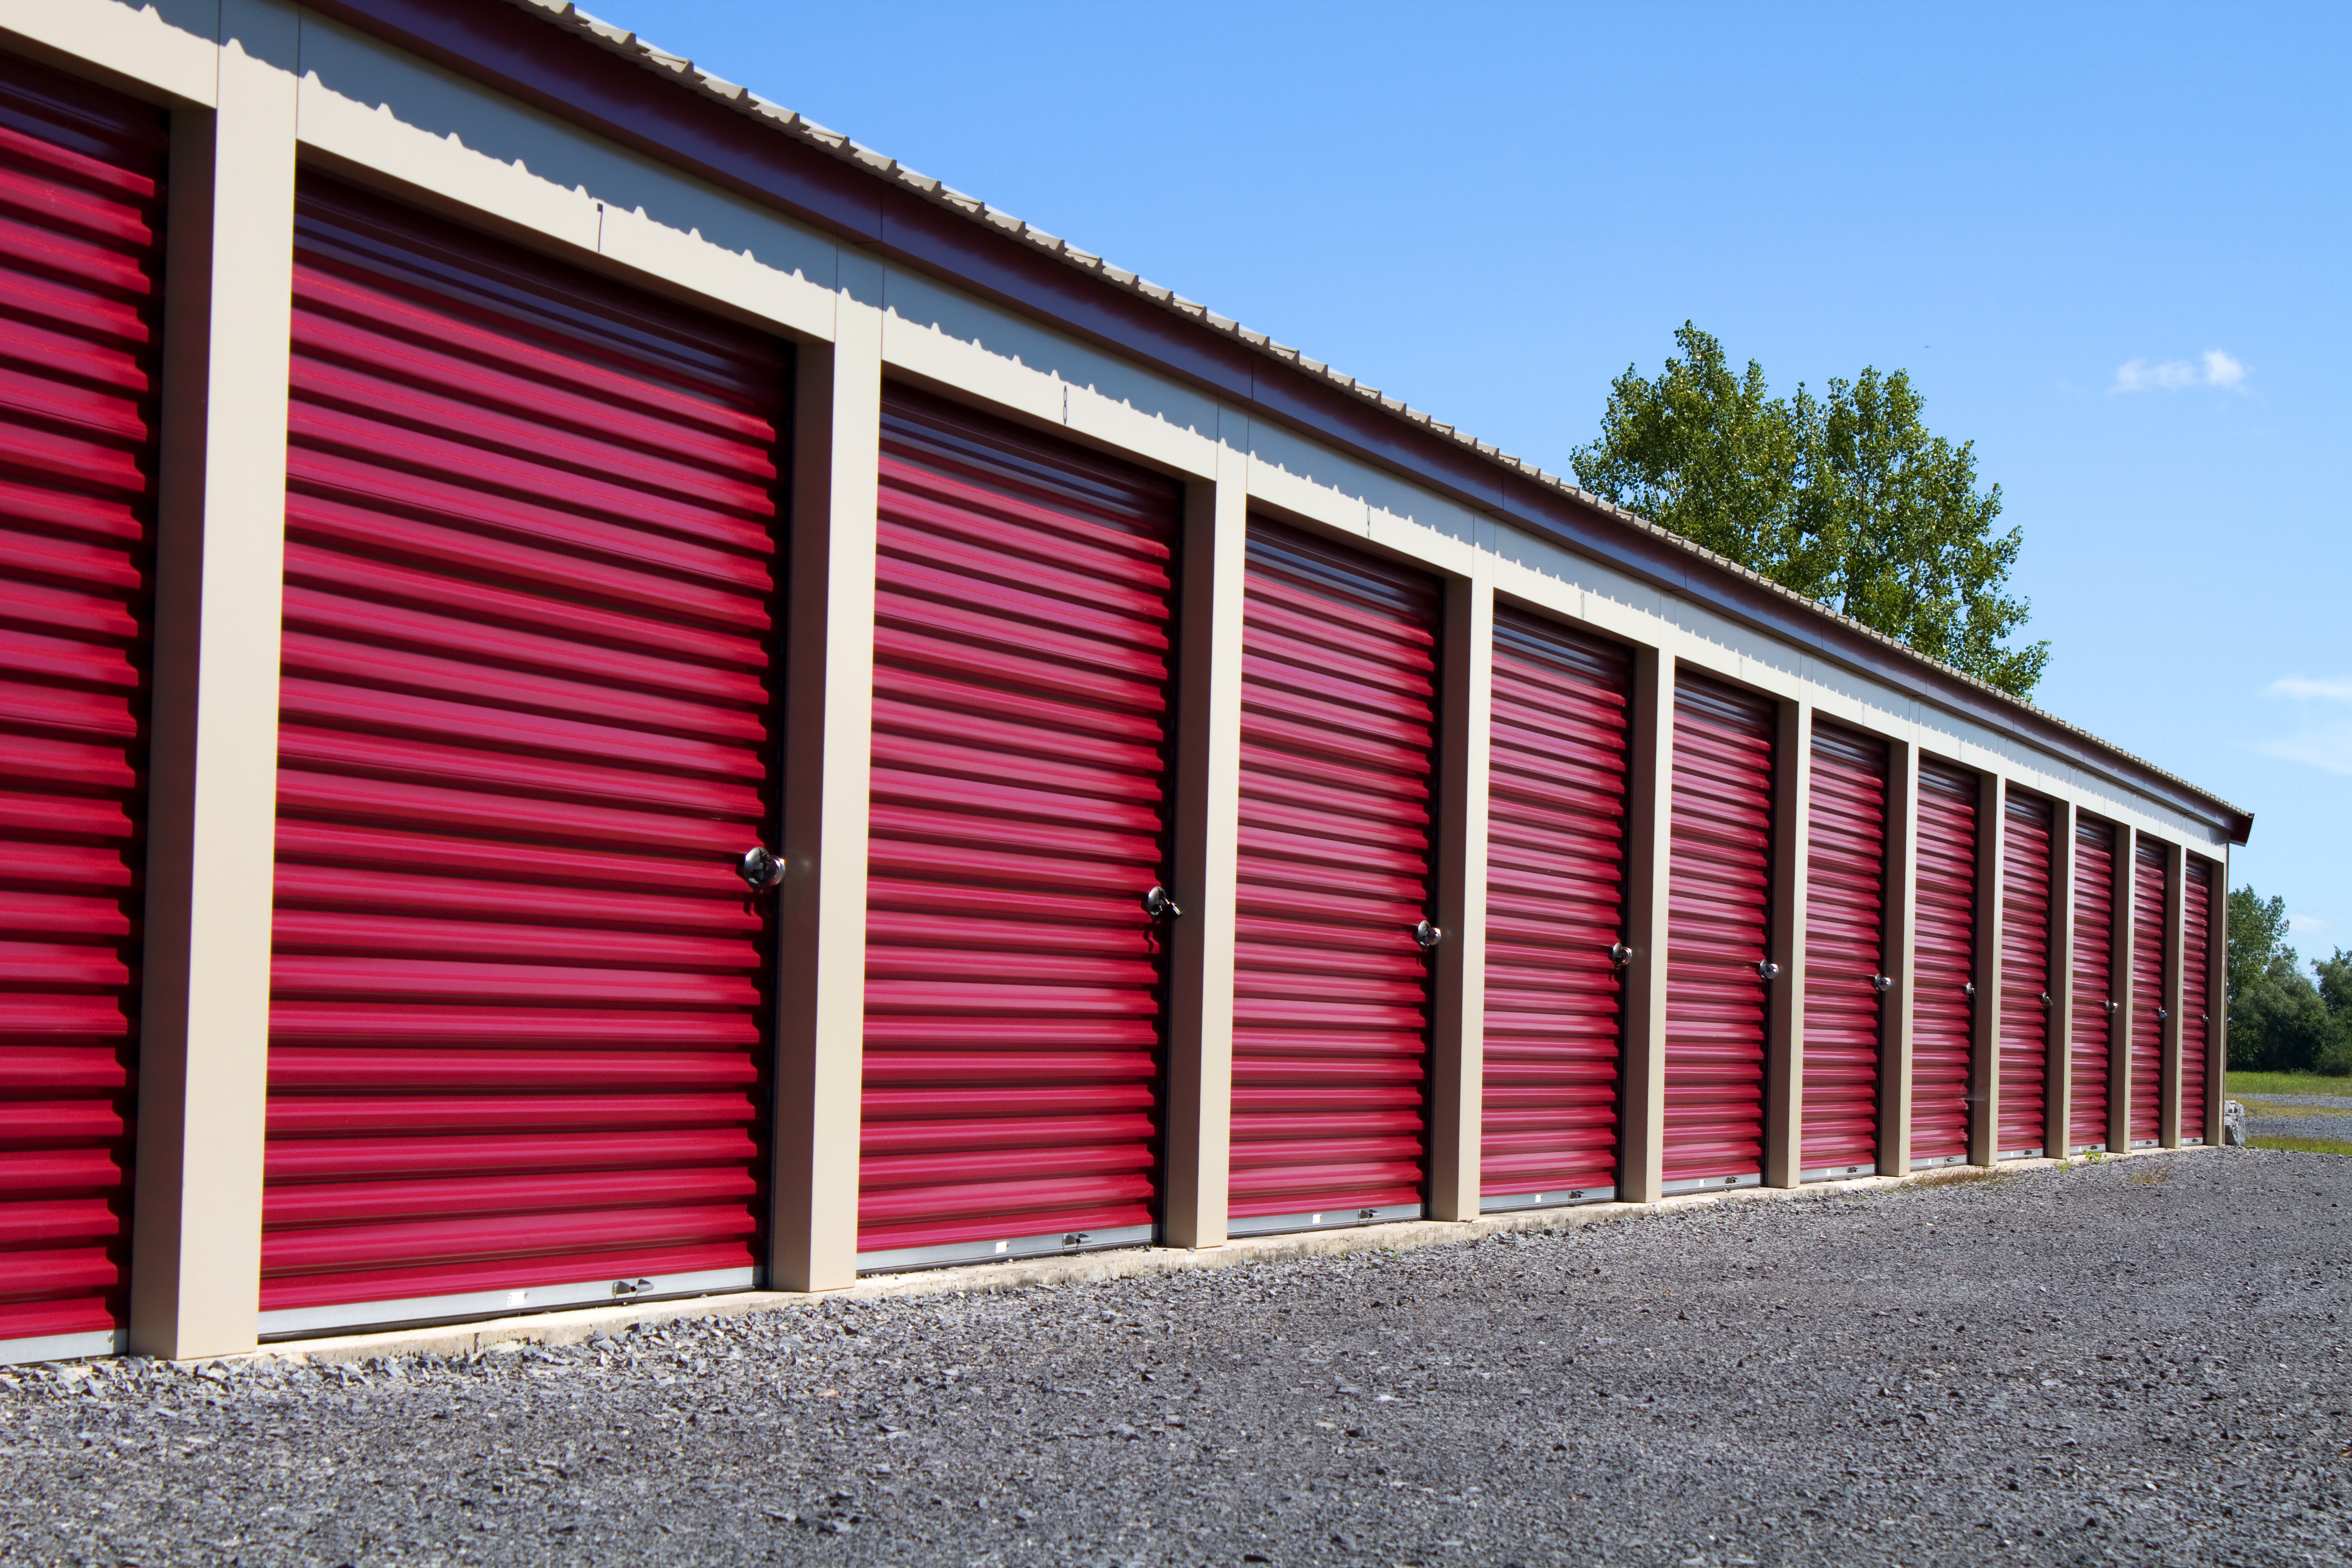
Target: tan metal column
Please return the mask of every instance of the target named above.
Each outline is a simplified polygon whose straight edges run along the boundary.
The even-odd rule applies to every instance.
[[[292,6],[231,0],[221,7],[217,109],[174,114],[168,219],[152,730],[130,1340],[136,1352],[177,1359],[250,1349],[257,1341],[265,1126],[289,357],[298,16]]]
[[[1973,1026],[1970,1100],[1970,1163],[1984,1167],[1999,1163],[2000,1065],[2004,868],[2006,825],[2002,778],[1994,773],[1979,773],[1977,868],[1973,983],[1976,988]]]
[[[1446,583],[1442,666],[1438,904],[1443,940],[1435,952],[1430,1143],[1430,1216],[1441,1220],[1470,1220],[1479,1214],[1483,1084],[1483,1033],[1488,805],[1495,603],[1492,580],[1472,579]]]
[[[2107,995],[2115,1005],[2110,1017],[2110,1071],[2107,1148],[2110,1152],[2126,1152],[2130,1148],[2129,1112],[2132,1094],[2130,1050],[2135,1003],[2132,984],[2133,915],[2137,876],[2136,836],[2134,830],[2119,824],[2115,828],[2115,868],[2110,935],[2110,968]]]
[[[1763,1138],[1765,1185],[1793,1188],[1801,1183],[1805,941],[1809,913],[1810,812],[1812,706],[1792,700],[1779,704],[1772,847],[1769,958],[1780,971],[1769,984]]]
[[[1220,446],[1217,479],[1186,486],[1180,630],[1173,894],[1183,912],[1171,928],[1166,1172],[1162,1226],[1169,1246],[1214,1247],[1226,1241],[1229,1186],[1244,600],[1247,512],[1245,452]]]
[[[2161,1006],[2164,1016],[2159,1139],[2162,1147],[2172,1149],[2180,1147],[2181,1056],[2185,998],[2183,972],[2186,858],[2183,846],[2169,843],[2165,847],[2168,875],[2164,932],[2165,973]]]
[[[1628,830],[1626,839],[1626,940],[1633,951],[1624,973],[1624,1050],[1620,1194],[1622,1201],[1654,1203],[1662,1196],[1667,987],[1668,927],[1675,658],[1664,650],[1635,650]]]
[[[1902,1174],[1909,1172],[1915,980],[1916,835],[1919,749],[1906,741],[1889,742],[1889,795],[1886,822],[1885,878],[1885,973],[1895,981],[1882,1012],[1882,1041],[1877,1170],[1881,1174]]]
[[[2071,801],[2053,800],[2049,969],[2051,1003],[2045,1037],[2045,1117],[2043,1149],[2052,1158],[2071,1154],[2072,1036],[2074,1022],[2073,960],[2075,812]]]
[[[780,889],[778,1015],[771,1285],[793,1291],[840,1289],[855,1283],[861,1100],[877,553],[882,327],[879,266],[844,247],[834,342],[799,349],[785,686],[782,851],[787,873]]]

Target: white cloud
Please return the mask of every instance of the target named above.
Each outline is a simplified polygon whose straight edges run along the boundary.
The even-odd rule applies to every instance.
[[[2258,748],[2263,753],[2315,766],[2332,773],[2352,775],[2352,721],[2332,715],[2323,719],[2305,707],[2302,724],[2293,734],[2262,743]],[[2290,675],[2272,681],[2265,695],[2307,703],[2315,701],[2352,704],[2352,676],[2315,679]]]
[[[2270,694],[2298,699],[2313,699],[2352,703],[2352,676],[2315,679],[2296,675],[2275,679],[2268,689]]]
[[[2243,392],[2249,367],[2228,353],[2218,348],[2206,351],[2200,361],[2174,360],[2154,363],[2137,356],[2116,368],[2110,394],[2151,391],[2176,391],[2202,386]]]
[[[2329,922],[2318,917],[2291,913],[2287,916],[2291,933],[2297,934],[2320,932],[2329,929]]]

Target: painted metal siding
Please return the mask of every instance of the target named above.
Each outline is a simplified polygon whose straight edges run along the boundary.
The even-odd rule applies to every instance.
[[[2135,846],[2132,895],[2131,1009],[2128,1133],[2134,1146],[2160,1141],[2168,964],[2166,947],[2166,908],[2168,893],[2166,853],[2161,846],[2143,839]]]
[[[2109,1141],[2109,1094],[2114,1005],[2112,997],[2115,829],[2102,823],[2079,821],[2075,829],[2073,900],[2071,1085],[2068,1140],[2071,1151],[2106,1147]]]
[[[1884,973],[1885,848],[1889,754],[1884,741],[1817,722],[1812,738],[1805,945],[1801,1170],[1807,1178],[1822,1179],[1871,1173],[1876,1163],[1883,998],[1889,983]]]
[[[1507,606],[1496,611],[1495,631],[1482,1118],[1482,1206],[1495,1208],[1601,1200],[1614,1196],[1618,1154],[1622,989],[1615,950],[1623,938],[1632,663],[1630,652]]]
[[[1438,588],[1430,577],[1276,523],[1251,520],[1245,576],[1230,1222],[1236,1235],[1418,1215],[1424,1205],[1430,965],[1412,928],[1433,916]]]
[[[1915,930],[1911,1157],[1914,1164],[1961,1162],[1969,1152],[1969,1118],[1973,1038],[1979,780],[1974,773],[1933,761],[1922,761],[1919,776]]]
[[[2179,1130],[2182,1143],[2203,1142],[2208,1106],[2211,1021],[2208,1009],[2210,954],[2212,872],[2209,862],[2191,857],[2187,860],[2182,914],[2183,921],[2180,1050]]]
[[[163,199],[169,117],[163,111],[0,55],[0,1361],[119,1350],[126,1304],[143,874]]]
[[[2000,962],[2002,1002],[2000,1016],[2000,1090],[1997,1145],[2000,1155],[2042,1153],[2054,1145],[2046,1124],[2049,1023],[2053,1003],[2049,992],[2053,808],[2047,801],[2011,793],[2004,805],[2002,911]]]
[[[1174,481],[895,387],[884,395],[858,1251],[861,1267],[876,1268],[1150,1240],[1157,1215],[1162,994],[1160,924],[1142,907],[1147,890],[1164,881],[1171,737],[1173,580],[1181,494]]]
[[[776,342],[306,174],[298,210],[262,1309],[265,1333],[751,1283],[763,1247],[772,901],[749,902],[732,863],[775,823],[779,466],[791,365]]]
[[[1776,714],[1772,701],[1695,676],[1678,679],[1674,726],[1663,1179],[1673,1192],[1760,1181],[1768,985],[1767,955]]]

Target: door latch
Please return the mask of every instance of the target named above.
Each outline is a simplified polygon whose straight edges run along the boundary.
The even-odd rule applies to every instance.
[[[1417,944],[1424,951],[1434,949],[1443,940],[1443,931],[1424,917],[1411,931]]]
[[[1890,991],[1895,984],[1893,978],[1884,973],[1876,973],[1872,976],[1871,984],[1874,992],[1882,995]]]
[[[1634,949],[1625,942],[1620,941],[1612,944],[1609,953],[1615,967],[1622,970],[1629,966],[1635,956]]]
[[[1155,884],[1142,896],[1141,904],[1146,913],[1154,919],[1181,917],[1182,911],[1161,886]]]
[[[755,846],[741,856],[737,867],[737,872],[753,895],[771,890],[780,884],[783,875],[783,863],[766,847]]]
[[[1759,960],[1754,966],[1760,979],[1768,982],[1778,978],[1781,973],[1781,966],[1769,960]]]

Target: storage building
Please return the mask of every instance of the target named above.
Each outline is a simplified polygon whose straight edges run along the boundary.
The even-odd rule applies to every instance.
[[[6,0],[0,4],[0,1358],[216,1353],[332,1332],[646,1298],[843,1287],[865,1271],[1614,1201],[2218,1138],[2226,858],[2251,818],[2201,789],[1807,602],[1256,332],[571,8],[541,0]]]

